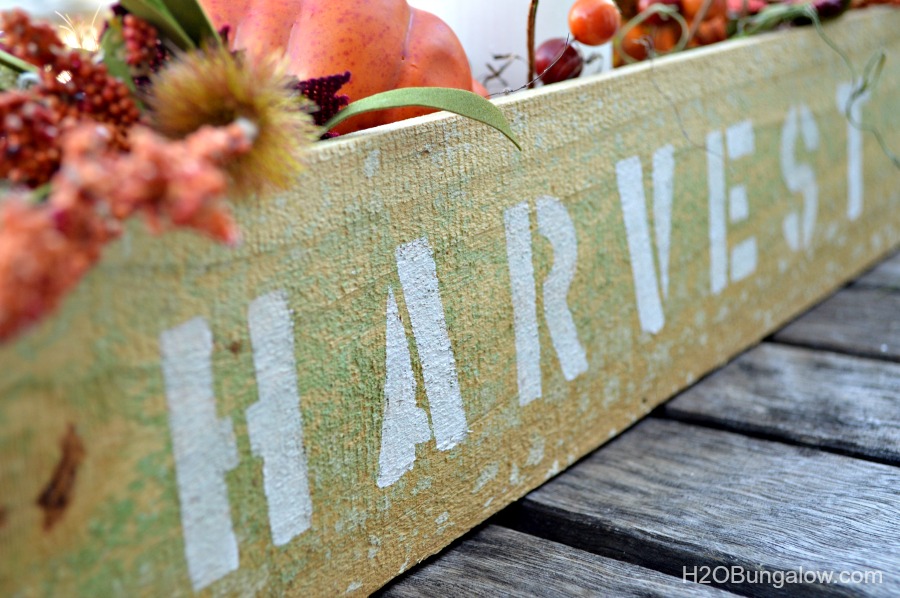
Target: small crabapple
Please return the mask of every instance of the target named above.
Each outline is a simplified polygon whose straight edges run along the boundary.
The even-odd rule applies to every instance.
[[[576,40],[586,45],[595,46],[603,44],[611,40],[618,30],[621,23],[621,12],[613,0],[576,0],[570,9],[568,17],[569,28]]]
[[[550,84],[577,77],[583,70],[584,60],[579,50],[562,38],[553,38],[544,42],[536,49],[535,58],[535,69],[539,78],[546,84]]]

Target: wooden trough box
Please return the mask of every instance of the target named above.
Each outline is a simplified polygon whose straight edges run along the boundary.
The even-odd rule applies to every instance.
[[[811,27],[737,41],[499,100],[524,148],[521,152],[490,128],[446,113],[317,145],[293,192],[269,201],[245,200],[237,209],[245,240],[238,250],[223,249],[188,233],[153,239],[137,226],[118,242],[56,316],[0,354],[0,596],[328,595],[372,592],[622,431],[661,402],[753,343],[896,246],[900,235],[900,174],[871,135],[851,126],[843,110],[854,88],[853,74]],[[895,147],[900,145],[900,11],[866,10],[825,28],[860,71],[873,51],[889,54],[881,85],[854,103],[853,117],[878,128]]]

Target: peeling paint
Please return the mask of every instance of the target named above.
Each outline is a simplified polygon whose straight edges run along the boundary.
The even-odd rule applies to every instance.
[[[492,480],[496,477],[499,471],[499,463],[492,463],[483,469],[476,482],[472,490],[473,494],[478,492]]]
[[[532,444],[529,450],[525,465],[528,466],[536,466],[544,459],[545,443],[545,438],[537,436],[533,438]]]

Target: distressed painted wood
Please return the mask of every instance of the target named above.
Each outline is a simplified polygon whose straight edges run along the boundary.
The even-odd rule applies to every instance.
[[[684,582],[678,578],[626,563],[596,555],[499,526],[489,525],[458,545],[446,551],[426,565],[411,572],[378,595],[387,598],[425,598],[437,596],[532,597],[560,598],[576,596],[615,596],[621,598],[667,598],[672,596],[724,598],[733,594],[704,585]]]
[[[791,583],[784,586],[785,596],[896,596],[900,590],[900,520],[895,516],[900,505],[900,471],[896,467],[667,420],[649,419],[530,495],[522,503],[512,523],[525,531],[579,548],[657,570],[692,581],[705,579],[714,585],[749,596],[773,596],[778,577],[757,577],[760,572],[833,572],[832,582]],[[738,576],[729,579],[723,570],[712,574],[718,567],[736,568],[745,575],[743,584]],[[852,583],[856,572],[860,583]]]
[[[851,288],[839,292],[774,335],[775,341],[883,359],[900,360],[900,291],[884,288]]]
[[[831,353],[764,343],[748,352],[665,405],[665,414],[676,419],[715,425],[742,432],[748,432],[900,465],[900,364],[846,356]]]
[[[454,117],[440,116],[319,145],[293,192],[269,202],[247,199],[238,210],[246,242],[233,252],[186,234],[152,240],[135,227],[109,253],[56,317],[0,354],[0,595],[248,595],[256,593],[315,595],[372,591],[621,431],[659,403],[798,313],[896,245],[900,223],[900,176],[870,138],[849,127],[839,108],[850,87],[840,61],[810,29],[726,44],[501,101],[526,150],[520,153],[489,128]],[[871,11],[844,18],[828,30],[859,66],[877,49],[900,54],[900,11]],[[889,59],[881,84],[861,112],[898,145],[900,62]]]

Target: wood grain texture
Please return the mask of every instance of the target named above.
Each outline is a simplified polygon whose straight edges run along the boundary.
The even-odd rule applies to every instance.
[[[586,552],[502,527],[490,525],[396,581],[377,596],[387,598],[422,598],[438,596],[531,597],[560,598],[578,596],[614,596],[624,598],[734,596],[729,593],[706,585],[685,583],[681,579],[651,570]]]
[[[900,253],[895,255],[879,263],[878,265],[855,281],[852,286],[865,287],[872,287],[887,288],[896,290],[900,290]]]
[[[885,288],[851,288],[838,293],[773,335],[775,341],[881,359],[900,360],[900,292]]]
[[[265,202],[246,197],[236,208],[245,242],[233,251],[182,232],[157,240],[132,227],[52,319],[15,344],[0,348],[0,499],[6,522],[0,530],[0,595],[327,595],[371,592],[620,432],[668,397],[755,342],[890,251],[900,236],[900,176],[870,136],[860,137],[858,160],[850,160],[848,125],[835,98],[850,76],[812,28],[732,42],[511,97],[498,102],[524,146],[522,153],[486,126],[444,114],[316,145],[292,192]],[[827,30],[859,66],[877,49],[900,55],[900,11],[875,10],[847,16]],[[59,440],[72,424],[84,442],[84,454],[64,512],[47,532],[36,502],[60,459]],[[880,126],[891,145],[900,145],[900,61],[888,60],[879,87],[863,108],[866,121]],[[810,169],[817,184],[816,211],[803,198]],[[849,179],[865,187],[849,218]],[[540,364],[540,373],[519,366],[519,358]]]
[[[679,576],[696,566],[739,567],[748,572],[829,571],[881,571],[881,582],[864,585],[814,583],[784,586],[784,596],[896,596],[900,590],[900,520],[896,515],[900,502],[900,470],[890,466],[666,420],[649,419],[527,497],[512,522],[525,531],[580,548]],[[773,584],[728,584],[719,586],[749,596],[775,596]]]
[[[853,455],[900,465],[900,364],[764,343],[742,355],[727,366],[664,405],[665,415],[676,419],[712,424],[734,430],[787,439],[793,442],[836,450]]]

